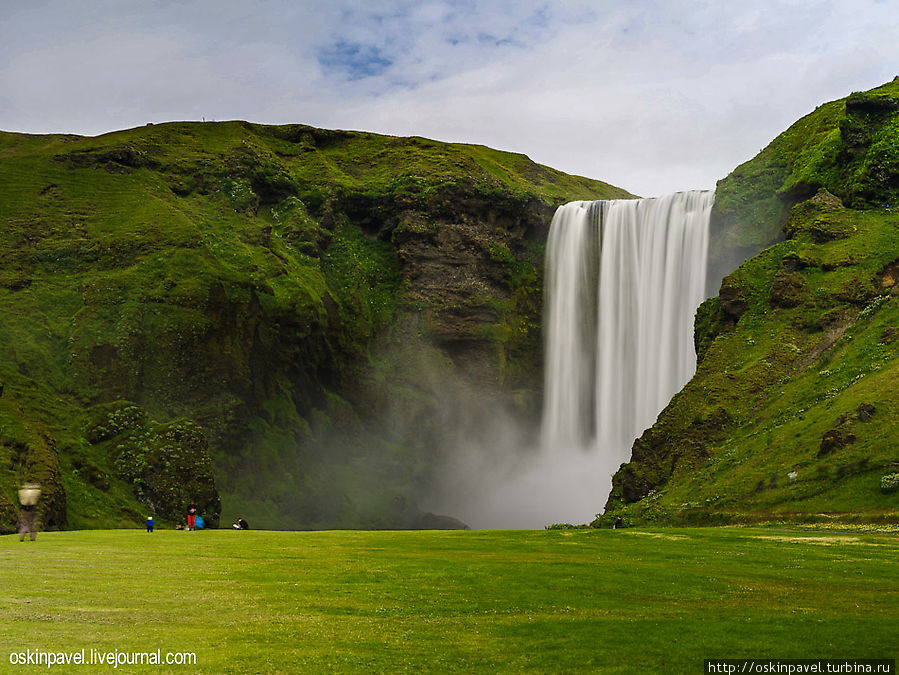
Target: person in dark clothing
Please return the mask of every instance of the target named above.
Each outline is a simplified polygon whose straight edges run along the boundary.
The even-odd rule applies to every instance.
[[[623,527],[623,520],[621,516],[620,515],[616,517],[614,524],[613,529],[618,529]]]
[[[22,505],[19,517],[19,529],[20,541],[24,541],[26,533],[30,534],[30,541],[36,541],[36,527],[37,511],[35,505]]]
[[[196,529],[196,517],[198,513],[198,508],[194,500],[192,500],[189,505],[187,511],[187,529],[188,531]]]
[[[146,521],[146,528],[148,533],[152,533],[154,530],[154,519],[152,515],[148,515]]]
[[[242,530],[248,530],[250,529],[247,522],[241,517],[239,517],[236,523],[232,525],[235,529]]]
[[[35,542],[37,527],[37,504],[41,494],[40,486],[36,484],[26,484],[19,490],[18,495],[21,506],[19,517],[18,531],[20,536],[20,541],[24,541],[26,533],[30,535],[30,540]]]

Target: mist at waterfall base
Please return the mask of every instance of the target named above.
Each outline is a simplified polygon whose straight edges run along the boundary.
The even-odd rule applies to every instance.
[[[705,298],[709,216],[715,196],[712,191],[692,191],[652,199],[573,202],[560,207],[552,220],[546,254],[544,328],[545,332],[545,376],[543,414],[539,432],[497,411],[488,431],[468,439],[452,453],[451,464],[445,467],[436,506],[478,529],[532,529],[555,523],[589,523],[603,508],[611,488],[611,477],[630,456],[631,446],[696,370],[693,334],[695,310]]]

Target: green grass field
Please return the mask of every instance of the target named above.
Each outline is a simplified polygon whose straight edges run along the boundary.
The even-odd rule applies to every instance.
[[[513,532],[365,532],[103,531],[41,533],[35,543],[0,536],[0,565],[4,591],[0,600],[0,673],[48,671],[47,667],[11,665],[10,654],[28,649],[63,651],[196,652],[197,666],[55,667],[54,672],[291,673],[348,672],[526,672],[701,673],[706,658],[896,658],[899,643],[898,538],[892,534],[833,534],[777,529],[565,530]]]

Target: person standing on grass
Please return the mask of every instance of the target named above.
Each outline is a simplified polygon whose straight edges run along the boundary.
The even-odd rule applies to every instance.
[[[35,542],[36,538],[37,503],[41,495],[40,485],[29,483],[24,485],[18,492],[19,501],[21,506],[18,531],[20,536],[20,541],[24,541],[26,533],[30,534],[30,540]]]
[[[187,511],[187,530],[190,531],[196,529],[196,517],[198,513],[198,509],[196,503],[192,500],[189,505]]]
[[[148,533],[152,533],[154,530],[154,520],[153,515],[148,515],[146,521],[146,528]]]

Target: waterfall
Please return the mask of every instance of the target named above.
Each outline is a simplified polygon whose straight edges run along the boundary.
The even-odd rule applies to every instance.
[[[697,366],[692,333],[695,310],[704,299],[709,217],[715,194],[711,191],[680,192],[660,198],[567,203],[558,209],[551,224],[546,257],[546,366],[542,440],[544,451],[553,455],[578,449],[600,454],[612,471],[629,459],[631,444],[652,423],[674,394],[689,380]]]
[[[496,414],[489,435],[467,440],[454,450],[451,461],[441,472],[442,487],[427,508],[452,514],[475,528],[540,528],[550,523],[589,523],[602,508],[611,486],[611,476],[629,456],[632,443],[654,420],[673,395],[688,381],[697,366],[692,336],[695,310],[704,298],[708,221],[715,194],[709,191],[680,193],[656,199],[577,202],[559,207],[552,221],[547,248],[544,323],[546,338],[545,391],[541,438],[529,439],[515,420]]]

